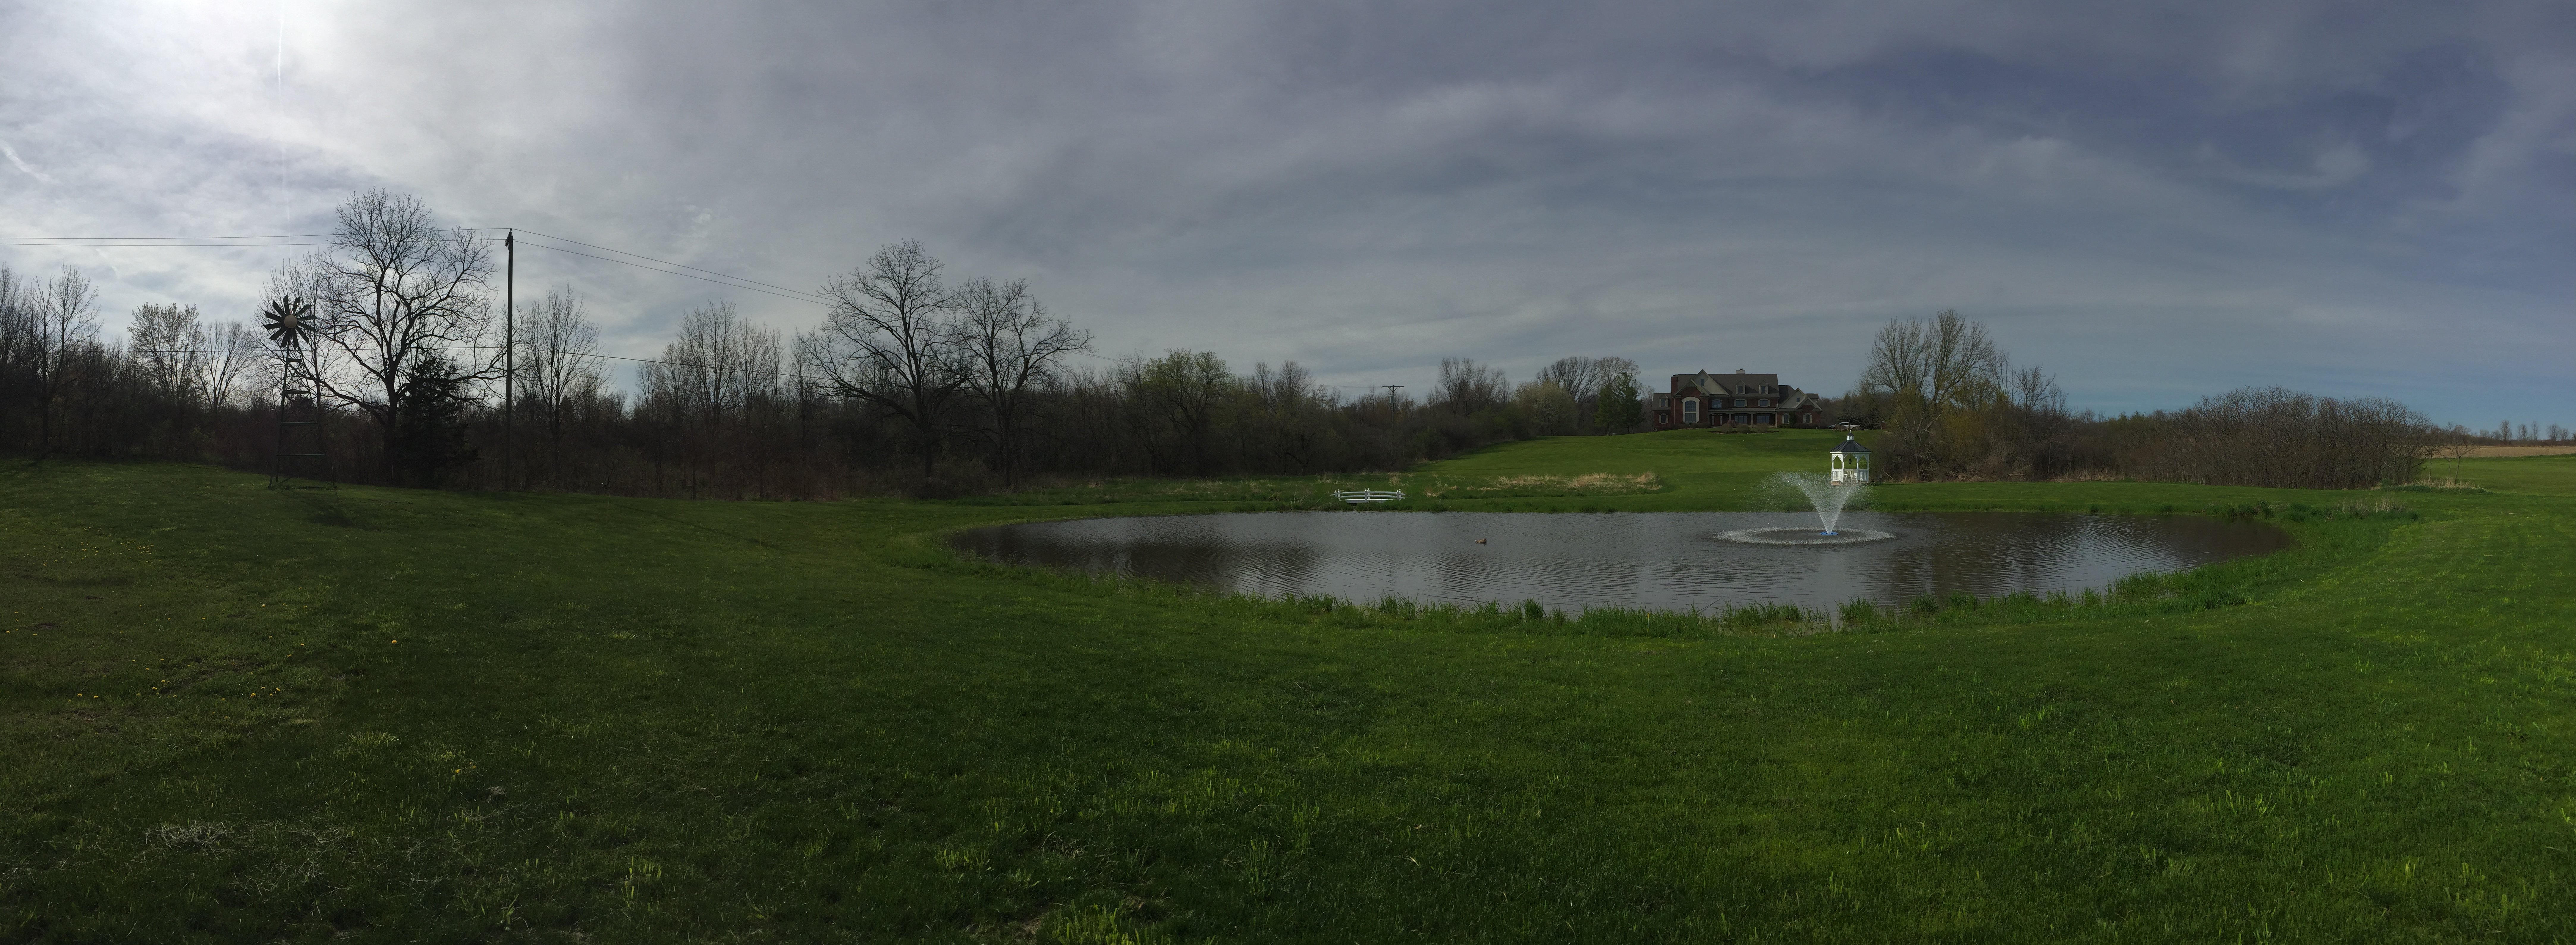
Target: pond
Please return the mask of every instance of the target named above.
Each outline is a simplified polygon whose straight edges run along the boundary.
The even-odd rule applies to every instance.
[[[2289,547],[2288,535],[2268,526],[2193,516],[2122,516],[2028,513],[1846,513],[1837,539],[1810,543],[1817,521],[1812,513],[1558,513],[1279,512],[1092,519],[1008,525],[960,532],[951,539],[955,547],[988,560],[1184,583],[1270,597],[1326,595],[1365,603],[1388,597],[1462,604],[1532,600],[1565,611],[1612,606],[1666,610],[1787,603],[1820,610],[1862,597],[1893,605],[1920,595],[2082,592],[2139,572],[2180,570]]]

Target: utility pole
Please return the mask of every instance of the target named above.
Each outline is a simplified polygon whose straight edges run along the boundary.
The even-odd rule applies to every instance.
[[[1395,433],[1397,414],[1396,396],[1395,392],[1405,385],[1381,385],[1390,392],[1388,396],[1389,422],[1389,431],[1391,436]]]
[[[505,429],[502,490],[507,491],[511,488],[515,409],[513,391],[515,368],[515,231],[505,231],[505,328],[504,425]]]

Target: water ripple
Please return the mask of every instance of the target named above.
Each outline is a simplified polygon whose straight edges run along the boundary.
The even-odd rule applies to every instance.
[[[1285,512],[1098,519],[1008,525],[959,533],[957,547],[992,560],[1178,582],[1267,596],[1326,595],[1365,601],[1389,597],[1468,604],[1533,600],[1558,609],[1611,606],[1675,609],[1770,603],[1825,607],[1862,597],[1892,603],[1920,595],[2080,592],[2137,572],[2178,570],[2287,547],[2287,535],[2268,526],[2191,516],[2143,517],[2024,513],[1845,513],[1837,530],[1859,541],[1734,538],[1795,533],[1818,539],[1816,517],[1800,513],[1609,513],[1593,514]]]

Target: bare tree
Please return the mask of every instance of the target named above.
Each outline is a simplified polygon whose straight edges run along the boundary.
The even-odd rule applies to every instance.
[[[2423,454],[2427,456],[2437,456],[2453,460],[2453,470],[2445,485],[2458,487],[2462,460],[2472,454],[2478,447],[2475,437],[2465,426],[2454,425],[2448,428],[2427,428],[2424,438]]]
[[[800,358],[817,376],[817,386],[827,395],[873,403],[913,426],[926,482],[933,473],[947,405],[966,382],[956,345],[956,296],[941,282],[941,264],[917,241],[906,241],[881,248],[867,265],[827,282],[823,293],[833,304],[821,329],[798,340]]]
[[[133,311],[129,326],[129,350],[146,381],[158,395],[173,402],[192,405],[197,401],[210,352],[206,350],[207,338],[196,307],[173,304],[145,304]]]
[[[1501,369],[1478,365],[1469,358],[1443,358],[1440,364],[1438,386],[1434,401],[1454,414],[1467,415],[1502,405],[1507,397],[1507,377]]]
[[[1598,360],[1590,357],[1570,356],[1558,360],[1538,371],[1535,380],[1539,382],[1552,382],[1565,391],[1572,392],[1597,391],[1607,379]]]
[[[1123,366],[1124,382],[1139,413],[1148,450],[1174,458],[1178,450],[1186,450],[1191,458],[1190,472],[1199,476],[1212,472],[1209,441],[1228,396],[1234,391],[1237,383],[1224,361],[1212,352],[1171,349],[1164,357],[1147,361],[1133,361]],[[1172,441],[1177,450],[1155,450],[1155,444]]]
[[[2278,387],[2247,387],[2203,398],[2191,408],[2163,418],[2161,435],[2148,453],[2129,465],[2144,478],[2215,485],[2239,485],[2281,488],[2348,489],[2416,481],[2426,454],[2423,418],[2399,403],[2373,398],[2342,400],[2317,397]]]
[[[247,323],[235,320],[226,322],[210,329],[200,323],[196,331],[200,346],[207,349],[207,356],[198,364],[201,372],[197,384],[204,393],[209,410],[220,411],[228,406],[237,388],[251,371],[251,367],[264,352],[264,338]]]
[[[1258,363],[1244,386],[1252,407],[1247,412],[1257,419],[1247,425],[1265,461],[1254,468],[1281,468],[1300,473],[1311,471],[1325,451],[1331,427],[1327,414],[1331,407],[1329,390],[1314,383],[1311,373],[1292,360],[1284,362],[1275,372],[1265,363]]]
[[[1031,393],[1047,381],[1064,355],[1090,348],[1091,336],[1062,319],[1050,317],[1022,280],[1004,282],[978,278],[963,285],[957,294],[958,308],[955,343],[966,391],[984,407],[1006,487],[1015,484],[1020,426],[1031,408]]]
[[[1983,325],[1946,309],[1927,322],[1920,319],[1893,320],[1877,334],[1861,383],[1894,395],[1900,401],[1924,408],[1971,405],[2001,388],[2007,363]]]
[[[2026,409],[2054,413],[2063,413],[2065,409],[2064,393],[2051,376],[2037,364],[2010,372],[2010,384],[2013,402]]]
[[[0,266],[0,404],[6,404],[8,409],[0,410],[0,443],[7,443],[22,434],[18,428],[24,417],[15,403],[21,398],[34,399],[33,369],[38,353],[38,296],[35,286],[4,266]]]
[[[775,332],[740,321],[731,302],[714,302],[685,317],[679,337],[664,348],[660,362],[645,364],[642,372],[647,401],[665,409],[681,441],[678,445],[681,457],[689,463],[691,494],[712,480],[707,474],[719,457],[744,458],[741,441],[749,417],[775,400],[783,384],[782,346]]]
[[[1890,466],[1924,472],[1962,473],[1967,465],[1986,461],[1992,452],[1986,421],[1991,408],[2012,398],[2015,387],[2027,384],[2026,394],[2045,402],[2053,385],[2043,372],[2015,379],[2003,354],[1983,326],[1947,309],[1930,319],[1894,319],[1877,332],[1856,395],[1884,406],[1883,424],[1891,433],[1880,450],[1889,454]]]
[[[1542,435],[1564,434],[1573,431],[1576,406],[1576,400],[1557,380],[1543,378],[1520,385],[1515,391],[1514,402],[1528,417],[1533,430]]]
[[[320,344],[346,356],[348,373],[315,370],[313,379],[323,395],[364,412],[378,425],[385,444],[384,468],[391,473],[399,458],[402,414],[425,393],[454,391],[457,381],[490,379],[500,360],[497,352],[475,365],[468,349],[482,337],[490,318],[486,289],[493,267],[488,249],[467,231],[440,229],[431,210],[418,198],[377,189],[354,195],[338,209],[332,251],[314,255],[280,271],[273,280],[282,294],[309,294],[320,324]],[[435,354],[456,362],[434,376],[412,369]]]
[[[603,385],[602,359],[598,355],[599,331],[587,318],[581,301],[569,287],[562,287],[522,309],[518,343],[519,382],[527,393],[527,403],[537,412],[547,431],[552,477],[559,487],[563,476],[563,433],[566,413],[575,405],[593,402]],[[774,336],[769,347],[776,349]]]
[[[0,266],[0,377],[13,377],[23,363],[32,344],[35,307],[34,287],[5,266]]]
[[[29,357],[39,405],[39,460],[48,457],[52,445],[55,404],[80,366],[79,350],[94,342],[97,326],[94,313],[95,293],[92,283],[76,268],[66,266],[56,278],[37,288],[31,300],[33,313]]]
[[[1628,359],[1616,356],[1597,358],[1574,356],[1561,359],[1538,371],[1536,381],[1553,382],[1563,389],[1575,402],[1574,422],[1578,429],[1590,428],[1598,409],[1601,390],[1616,377],[1625,376],[1633,378],[1639,373],[1639,366]]]
[[[135,309],[129,327],[129,353],[144,379],[156,394],[177,404],[220,411],[229,403],[231,394],[254,359],[266,353],[263,340],[247,323],[234,321],[212,326],[203,320],[196,305],[146,304]]]
[[[690,408],[713,417],[741,409],[754,398],[775,393],[782,380],[781,345],[775,332],[742,321],[731,301],[712,302],[685,316],[679,337],[664,348],[661,362],[645,365],[646,386],[671,392]]]

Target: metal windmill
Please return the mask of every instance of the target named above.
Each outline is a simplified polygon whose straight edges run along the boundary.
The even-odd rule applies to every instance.
[[[295,354],[301,348],[308,347],[314,331],[311,303],[297,296],[289,295],[272,301],[264,312],[262,326],[267,332],[270,340],[285,349],[289,361],[301,361]]]
[[[321,410],[316,390],[312,389],[313,375],[302,353],[313,349],[316,326],[311,302],[290,294],[272,301],[262,314],[262,326],[271,342],[279,346],[282,362],[277,438],[270,488],[285,488],[290,478],[285,461],[305,458],[318,471],[323,456],[320,426]],[[286,441],[291,427],[312,427],[308,452],[287,453]],[[294,418],[300,400],[304,418]],[[299,381],[307,383],[306,389],[296,389]]]

